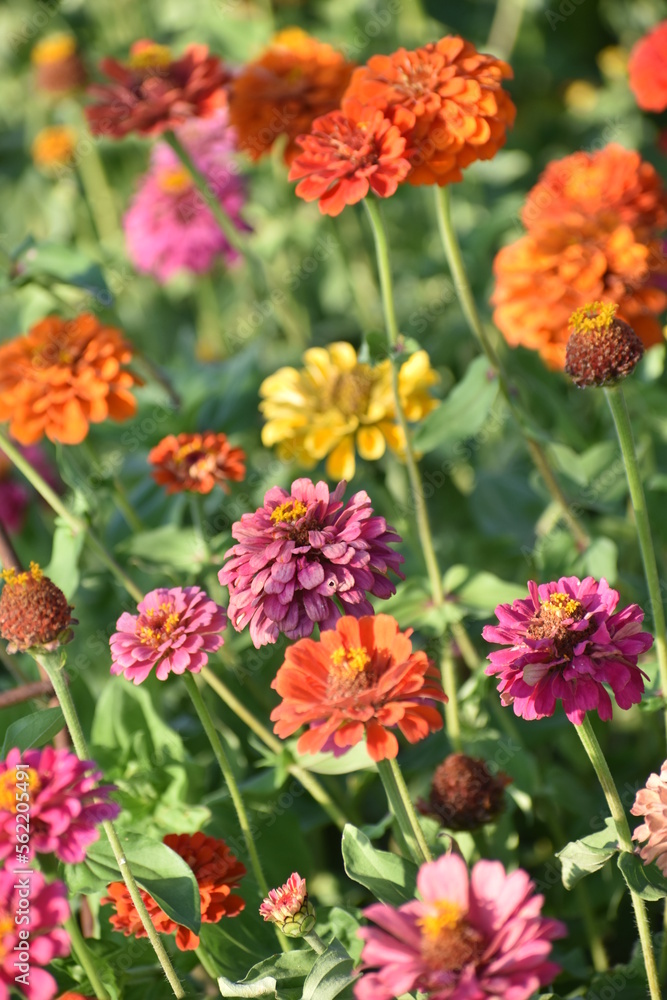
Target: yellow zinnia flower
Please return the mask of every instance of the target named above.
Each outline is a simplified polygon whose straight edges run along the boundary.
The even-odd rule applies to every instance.
[[[263,400],[259,407],[267,421],[262,432],[262,441],[267,448],[276,445],[281,458],[292,458],[308,468],[327,456],[326,471],[329,478],[350,480],[355,474],[355,449],[364,460],[380,459],[388,446],[399,455],[403,453],[405,442],[403,432],[397,423],[391,381],[391,362],[386,360],[374,366],[359,362],[354,348],[346,342],[336,342],[325,348],[311,348],[303,354],[304,368],[283,367],[264,380],[259,390]],[[404,362],[399,371],[399,393],[406,419],[411,422],[419,421],[439,404],[427,391],[439,380],[425,351],[419,349]]]
[[[37,133],[32,145],[32,154],[34,165],[48,173],[57,172],[59,168],[69,166],[73,161],[78,137],[76,131],[69,126],[55,125],[44,128]]]

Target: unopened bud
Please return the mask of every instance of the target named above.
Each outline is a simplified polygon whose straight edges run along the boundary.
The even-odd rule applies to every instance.
[[[287,937],[302,937],[313,929],[316,921],[314,908],[310,902],[306,889],[306,881],[300,877],[297,873],[293,873],[284,885],[279,888],[270,890],[268,897],[263,900],[259,910],[265,921],[273,921]]]

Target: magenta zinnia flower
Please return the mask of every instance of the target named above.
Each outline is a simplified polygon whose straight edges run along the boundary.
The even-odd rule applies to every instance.
[[[69,935],[61,927],[70,914],[65,884],[57,880],[47,885],[43,875],[35,870],[16,875],[10,866],[0,873],[0,1000],[8,1000],[10,988],[18,989],[30,1000],[51,1000],[59,991],[54,978],[42,968],[57,958],[67,956],[70,951]],[[29,922],[16,923],[16,916],[24,917],[27,911]],[[27,971],[27,978],[17,980],[17,976],[25,976]],[[20,949],[29,942],[29,948]]]
[[[390,548],[390,543],[402,541],[384,518],[374,515],[369,496],[364,490],[354,494],[346,504],[341,501],[347,484],[342,480],[331,495],[325,482],[312,483],[308,478],[293,481],[290,494],[280,487],[274,487],[265,494],[264,505],[252,514],[246,514],[232,526],[232,535],[239,542],[226,553],[227,564],[219,572],[220,583],[230,588],[229,615],[235,629],[240,632],[248,623],[254,647],[275,642],[282,631],[290,640],[310,636],[316,622],[322,631],[333,628],[343,613],[336,602],[342,602],[346,613],[358,618],[374,613],[366,594],[387,598],[396,591],[388,576],[390,570],[402,577],[398,567],[404,558]]]
[[[662,873],[667,876],[667,760],[661,766],[660,774],[650,774],[645,787],[638,791],[633,805],[630,811],[634,816],[644,816],[644,822],[634,830],[632,838],[640,842],[647,841],[639,851],[645,865],[654,861]]]
[[[144,177],[124,218],[124,225],[128,254],[137,270],[154,276],[162,284],[177,272],[183,270],[199,274],[208,272],[219,257],[229,266],[238,260],[239,255],[229,243],[195,185],[190,174],[183,166],[170,146],[158,141],[153,150],[150,169]],[[193,118],[178,130],[178,135],[232,224],[241,231],[249,229],[239,215],[244,203],[244,184],[231,157],[235,144],[234,136],[227,124],[227,112],[223,108],[210,118]]]
[[[561,922],[540,916],[544,896],[534,894],[534,886],[526,872],[520,869],[508,875],[499,861],[477,861],[470,874],[461,856],[450,854],[421,866],[416,882],[421,899],[401,905],[398,909],[378,902],[363,911],[378,927],[363,927],[358,932],[365,942],[362,955],[363,968],[375,970],[364,974],[354,987],[356,1000],[389,1000],[416,989],[432,1000],[488,1000],[501,997],[511,1000],[527,1000],[539,987],[549,984],[561,969],[549,960],[552,940],[566,935],[567,929]]]
[[[29,815],[30,835],[30,859],[34,852],[44,854],[53,853],[64,863],[75,864],[84,861],[88,846],[99,838],[97,825],[118,815],[120,808],[118,804],[109,800],[109,795],[116,787],[112,785],[97,785],[102,776],[94,761],[80,761],[76,755],[65,749],[57,750],[47,746],[43,750],[33,749],[22,752],[18,748],[11,749],[5,761],[0,761],[0,860],[16,852],[17,844],[17,814],[23,812]],[[18,774],[29,776],[18,781],[16,767],[19,763],[25,768]]]
[[[553,715],[557,700],[562,700],[567,719],[576,724],[581,724],[587,711],[596,709],[602,720],[612,718],[612,701],[604,685],[610,687],[620,708],[627,709],[641,700],[645,674],[637,666],[638,656],[651,648],[653,637],[640,629],[645,614],[636,603],[614,613],[620,596],[603,578],[599,583],[593,578],[562,577],[556,582],[538,585],[531,580],[528,585],[530,597],[496,607],[499,626],[486,626],[482,633],[486,640],[510,647],[488,654],[492,665],[486,668],[486,674],[500,677],[498,688],[504,705],[512,704],[516,715],[531,720]]]
[[[217,604],[198,586],[182,588],[160,588],[150,592],[138,605],[138,615],[123,613],[117,622],[118,631],[111,636],[112,674],[122,674],[136,685],[144,681],[155,666],[158,680],[166,680],[170,672],[181,675],[187,670],[196,674],[208,661],[208,654],[217,651],[223,644],[223,637],[219,634],[226,628],[227,620],[225,609]]]

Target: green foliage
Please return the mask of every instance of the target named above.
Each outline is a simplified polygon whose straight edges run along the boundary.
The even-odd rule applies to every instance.
[[[618,839],[613,821],[607,817],[604,829],[581,839],[570,843],[557,853],[562,865],[562,880],[566,889],[571,889],[585,876],[601,869],[614,854],[618,852]],[[620,858],[626,856],[622,854],[619,859],[620,868]]]
[[[413,898],[416,882],[417,868],[414,863],[396,854],[374,848],[367,836],[349,823],[343,831],[342,844],[342,853],[347,875],[367,888],[379,900],[390,905],[397,906]]]
[[[44,709],[19,719],[7,728],[0,753],[0,757],[4,758],[12,748],[17,748],[22,752],[31,748],[39,748],[51,741],[55,735],[64,728],[64,720],[62,712],[58,706],[52,708]]]

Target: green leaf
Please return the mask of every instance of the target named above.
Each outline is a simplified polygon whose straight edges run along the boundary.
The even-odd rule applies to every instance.
[[[303,982],[313,966],[315,957],[311,949],[292,951],[272,956],[253,966],[243,980],[235,983],[223,976],[217,980],[222,997],[239,997],[252,998],[261,997],[280,998],[288,996],[286,990],[295,990],[294,996],[300,997]]]
[[[125,855],[140,886],[146,890],[171,919],[197,933],[201,925],[199,890],[192,869],[178,854],[162,843],[134,833],[121,835],[121,842]],[[121,878],[116,860],[110,845],[106,839],[100,839],[88,848],[85,861],[78,865],[65,865],[67,882],[72,892],[94,892]]]
[[[18,747],[22,752],[32,748],[37,748],[46,744],[59,732],[64,728],[64,718],[60,707],[47,708],[18,720],[10,725],[6,731],[0,756],[4,759],[11,748]]]
[[[374,848],[369,839],[359,829],[348,823],[344,829],[342,837],[342,851],[345,870],[348,876],[366,887],[382,902],[396,906],[413,899],[414,895],[418,868],[414,863],[395,854]]]
[[[585,876],[602,868],[611,857],[619,850],[618,843],[618,837],[612,820],[608,817],[605,822],[605,829],[596,833],[576,841],[568,843],[556,856],[560,859],[562,866],[562,881],[566,889],[570,889]]]
[[[61,518],[57,518],[53,541],[51,559],[49,565],[43,568],[46,574],[65,594],[69,600],[73,597],[78,587],[80,578],[79,567],[79,561],[85,540],[85,532],[73,533],[70,525]]]
[[[102,306],[109,306],[113,299],[106,282],[100,265],[83,252],[74,248],[53,243],[44,242],[27,248],[17,262],[19,272],[13,283],[22,285],[34,278],[48,279],[80,288],[90,293]]]
[[[329,945],[324,953],[318,956],[316,961],[309,973],[304,984],[302,1000],[332,1000],[339,995],[350,985],[352,978],[353,961],[343,946],[335,938]]]
[[[475,436],[482,428],[498,396],[498,383],[485,356],[479,356],[471,363],[462,379],[451,391],[444,401],[426,417],[415,430],[413,441],[415,449],[423,453],[436,448],[450,448],[454,445]]]
[[[145,688],[129,684],[121,678],[107,681],[97,702],[91,733],[91,743],[101,746],[126,749],[134,746],[135,734],[140,733],[149,736],[152,743],[152,756],[156,763],[164,763],[164,757],[173,760],[183,760],[185,755],[182,740],[159,716],[149,693]]]
[[[374,767],[375,763],[368,753],[365,742],[361,742],[340,756],[335,756],[333,752],[299,755],[295,750],[293,754],[295,763],[306,770],[316,773],[328,775],[345,774]]]
[[[168,524],[155,529],[136,533],[117,547],[119,551],[139,561],[183,571],[190,571],[203,565],[208,557],[205,546],[198,532],[192,528],[184,528],[174,524]]]
[[[655,901],[667,897],[667,880],[653,864],[645,866],[637,855],[624,851],[619,854],[617,861],[618,866],[630,890],[635,892],[647,901]]]

